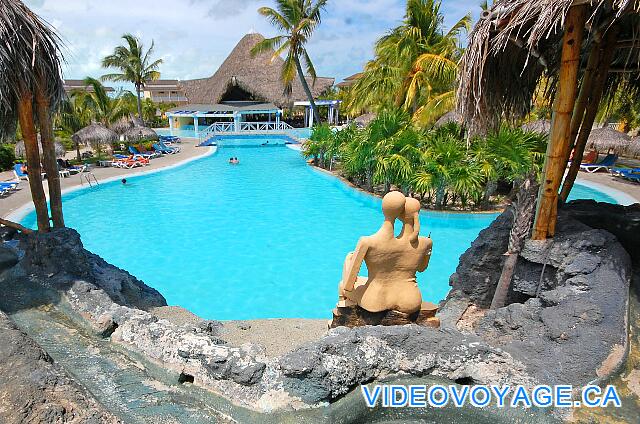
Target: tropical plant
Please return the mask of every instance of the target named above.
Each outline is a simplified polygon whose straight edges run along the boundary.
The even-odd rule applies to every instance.
[[[489,208],[499,183],[510,183],[515,187],[527,174],[540,172],[546,143],[544,135],[505,127],[486,137],[473,139],[468,145],[465,132],[459,124],[451,123],[425,131],[418,128],[407,112],[396,108],[382,110],[367,127],[362,129],[352,126],[334,132],[326,125],[315,127],[313,136],[305,145],[304,156],[313,157],[317,166],[332,169],[336,162],[341,173],[352,182],[370,191],[386,192],[394,188],[419,198],[425,203],[439,209],[452,207],[467,209],[471,207]]]
[[[136,37],[130,34],[125,34],[121,37],[126,41],[126,45],[117,46],[112,54],[105,57],[102,62],[102,66],[106,68],[114,68],[120,70],[120,72],[107,74],[101,77],[102,80],[120,81],[133,83],[135,87],[137,100],[137,110],[139,118],[143,119],[142,103],[141,98],[141,90],[147,82],[159,79],[161,74],[157,70],[163,59],[152,60],[154,46],[154,41],[145,53],[144,47],[140,40]]]
[[[63,102],[55,118],[56,127],[60,128],[66,138],[70,138],[75,133],[90,124],[93,117],[93,112],[88,106],[89,102],[85,101],[85,95],[78,93],[71,93],[68,99]],[[78,143],[74,141],[74,146],[77,156],[77,160],[81,160],[80,147]]]
[[[408,0],[403,23],[376,42],[375,58],[366,64],[362,75],[346,95],[349,112],[354,115],[367,110],[378,111],[394,105],[410,113],[415,121],[424,126],[433,122],[440,116],[454,107],[455,85],[457,74],[457,63],[463,51],[459,44],[459,36],[470,27],[470,15],[463,17],[447,33],[443,29],[444,16],[440,13],[441,2],[434,0]]]
[[[279,30],[281,34],[261,41],[253,47],[252,54],[274,51],[274,58],[287,51],[281,74],[281,78],[285,88],[285,94],[289,95],[292,90],[292,84],[297,74],[313,111],[313,115],[316,122],[320,123],[320,117],[311,91],[303,71],[303,65],[315,84],[316,74],[314,66],[306,49],[306,45],[315,30],[321,22],[321,14],[328,0],[287,0],[276,0],[276,8],[262,7],[257,11],[268,19],[271,24]]]
[[[79,100],[82,104],[82,107],[90,111],[92,120],[100,123],[107,127],[121,118],[129,114],[129,110],[126,104],[126,93],[132,94],[129,92],[122,92],[113,98],[108,95],[104,87],[99,80],[89,77],[84,79],[84,84],[90,89],[73,93]]]

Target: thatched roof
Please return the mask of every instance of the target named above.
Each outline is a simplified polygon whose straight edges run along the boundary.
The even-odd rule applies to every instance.
[[[521,128],[522,130],[530,132],[535,132],[545,134],[549,134],[551,130],[551,120],[533,120],[535,121],[530,121],[522,125]]]
[[[58,46],[61,41],[49,25],[44,22],[19,0],[1,0],[0,6],[0,139],[14,132],[17,119],[17,102],[23,92],[28,91],[34,92],[38,78],[41,77],[46,83],[45,95],[49,100],[51,109],[55,109],[64,96],[63,82],[61,76],[61,56]]]
[[[622,72],[637,71],[640,67],[636,48],[640,42],[637,36],[637,12],[640,3],[635,0],[612,0],[613,8],[608,8],[605,1],[573,0],[534,1],[522,0],[496,0],[489,11],[485,11],[469,36],[469,43],[461,62],[458,93],[458,108],[472,131],[482,131],[496,126],[502,119],[513,120],[523,118],[531,109],[533,95],[543,77],[554,77],[559,71],[564,22],[571,7],[577,4],[588,4],[588,27],[582,47],[583,51],[590,50],[595,38],[599,37],[614,24],[619,25],[618,37],[620,41],[611,67],[612,71]],[[583,68],[586,62],[586,54],[581,54]],[[607,89],[612,90],[616,86],[610,82]],[[553,83],[548,95],[554,95]]]
[[[435,122],[434,127],[440,127],[447,124],[452,122],[457,123],[462,123],[462,116],[456,111],[452,111],[448,112],[443,115]]]
[[[119,139],[116,133],[100,124],[94,123],[80,130],[71,136],[72,140],[76,143],[83,144],[98,145],[110,143]]]
[[[14,152],[16,157],[21,157],[19,158],[25,157],[26,153],[24,141],[20,139],[16,144],[14,148]],[[65,155],[66,151],[65,147],[59,142],[55,142],[54,145],[56,157],[62,157]],[[38,147],[41,154],[42,154],[42,146],[38,141]]]
[[[130,119],[126,118],[121,118],[123,119],[119,119],[116,123],[111,124],[109,128],[114,132],[119,135],[123,134],[128,130],[134,127],[134,124]]]
[[[189,103],[212,104],[219,103],[224,100],[254,100],[264,102],[271,102],[281,107],[288,107],[295,101],[308,100],[300,82],[296,77],[292,86],[292,93],[290,97],[284,96],[284,86],[280,80],[282,67],[284,62],[278,55],[272,60],[273,52],[266,52],[253,56],[250,49],[265,38],[261,34],[252,33],[244,36],[232,51],[213,76],[200,79],[181,81],[180,85],[185,93]],[[317,77],[315,85],[311,78],[307,77],[312,94],[316,97],[324,93],[333,86],[334,78]],[[225,94],[239,91],[248,93],[253,99],[242,99],[226,98]]]
[[[640,157],[640,136],[636,136],[638,137],[632,137],[629,143],[625,152],[626,155],[632,157]]]
[[[361,115],[354,119],[354,123],[358,126],[365,127],[375,119],[377,115],[374,113],[367,113],[362,115]]]
[[[612,149],[619,153],[623,153],[627,148],[630,142],[631,138],[626,134],[609,127],[605,127],[601,128],[592,129],[587,142],[587,149],[593,148],[600,152]]]
[[[156,132],[150,128],[139,126],[134,126],[125,132],[124,136],[127,141],[153,140],[158,140],[158,136]]]

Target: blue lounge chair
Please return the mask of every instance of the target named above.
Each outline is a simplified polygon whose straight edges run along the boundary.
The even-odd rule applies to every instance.
[[[610,173],[615,176],[623,177],[626,175],[633,173],[640,173],[640,168],[610,168]]]
[[[15,164],[13,169],[14,175],[17,181],[24,180],[29,180],[28,174],[21,171],[24,164],[19,163],[21,164]],[[41,176],[43,179],[47,177],[45,172],[41,172]]]
[[[15,164],[14,167],[14,174],[17,180],[22,180],[20,179],[28,180],[28,174],[27,174],[23,172],[22,171],[23,164]]]
[[[159,137],[159,141],[161,141],[171,143],[180,143],[181,141],[179,137],[175,136],[167,135],[169,136],[161,135]]]
[[[623,178],[627,179],[627,180],[640,183],[640,171],[637,171],[633,173],[629,173],[623,176]]]
[[[166,149],[172,149],[176,153],[180,152],[180,147],[176,146],[171,146],[171,147],[166,145],[165,142],[161,141],[158,141],[158,145]]]
[[[152,146],[155,150],[156,151],[161,153],[162,154],[174,154],[178,152],[174,149],[166,147],[161,146],[159,143],[157,143]]]
[[[142,157],[146,159],[151,159],[157,156],[151,154],[147,154],[141,153],[138,149],[133,146],[129,146],[128,149],[130,153],[134,155],[134,159],[137,157]]]
[[[601,161],[594,164],[580,164],[580,170],[585,171],[589,173],[593,173],[598,171],[602,169],[607,170],[614,166],[618,158],[618,156],[614,154],[609,154]]]

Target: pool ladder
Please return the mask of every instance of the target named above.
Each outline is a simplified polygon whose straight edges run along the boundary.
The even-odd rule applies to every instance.
[[[99,184],[98,180],[92,172],[82,172],[84,173],[80,173],[80,179],[81,185],[84,185],[85,180],[89,185],[91,187],[98,186]]]

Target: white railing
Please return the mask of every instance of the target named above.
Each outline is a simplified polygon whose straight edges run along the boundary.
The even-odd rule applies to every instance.
[[[288,131],[295,128],[285,122],[215,122],[204,130],[200,131],[199,135],[201,142],[207,140],[211,137],[220,134],[224,134],[228,135],[233,134],[264,134],[283,133],[287,134]]]

